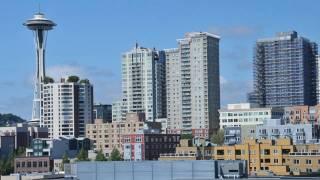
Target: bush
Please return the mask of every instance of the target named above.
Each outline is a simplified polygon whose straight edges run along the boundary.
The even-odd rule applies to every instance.
[[[79,81],[79,77],[77,76],[69,76],[67,82],[71,82],[76,83]]]

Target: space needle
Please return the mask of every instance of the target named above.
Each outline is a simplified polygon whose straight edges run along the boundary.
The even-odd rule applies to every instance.
[[[46,43],[48,31],[53,29],[53,27],[57,25],[52,21],[46,18],[45,18],[44,14],[39,12],[34,15],[32,19],[27,20],[23,25],[27,27],[29,29],[33,31],[36,50],[36,75],[34,81],[34,95],[32,111],[32,123],[41,124],[40,120],[41,114],[41,97],[42,93],[41,88],[45,78],[45,53]]]

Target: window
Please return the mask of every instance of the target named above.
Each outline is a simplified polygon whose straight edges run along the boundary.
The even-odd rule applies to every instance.
[[[274,163],[277,164],[278,164],[278,159],[274,159]]]
[[[142,142],[142,140],[141,136],[137,136],[136,138],[136,142]]]
[[[217,155],[224,155],[224,150],[217,150]]]
[[[308,159],[306,160],[306,164],[312,164],[312,160]]]
[[[30,168],[31,168],[31,162],[27,162],[27,167]]]
[[[294,164],[300,164],[300,160],[294,159]]]
[[[289,154],[290,153],[290,149],[282,149],[282,154]]]
[[[37,167],[37,162],[33,162],[33,167]]]

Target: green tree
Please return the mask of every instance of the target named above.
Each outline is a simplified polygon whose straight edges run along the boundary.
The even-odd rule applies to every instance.
[[[107,160],[102,151],[103,150],[99,150],[97,153],[95,160],[96,161],[107,161]]]
[[[18,149],[12,152],[8,155],[0,158],[0,175],[8,175],[14,172],[14,161],[16,157],[20,156],[24,156],[25,152],[25,148],[23,147],[19,147]]]
[[[224,132],[223,130],[219,130],[217,133],[212,136],[211,141],[213,143],[219,145],[223,145],[224,141]]]
[[[90,81],[87,79],[83,79],[79,81],[81,82],[80,83],[86,84],[90,84]]]
[[[77,156],[77,161],[89,161],[88,156],[88,152],[82,148],[81,149]]]
[[[17,123],[21,123],[25,122],[25,120],[17,116],[10,113],[8,114],[0,114],[0,126],[10,126]]]
[[[70,161],[66,153],[65,152],[62,158],[62,162],[63,164],[70,163]]]
[[[43,81],[45,84],[52,83],[54,83],[54,79],[48,76],[46,76]]]
[[[61,171],[64,171],[64,164],[66,164],[70,163],[70,161],[66,153],[65,152],[62,158],[62,164],[60,168]]]
[[[121,161],[122,160],[121,157],[119,150],[116,148],[114,148],[111,153],[111,154],[109,158],[110,161]]]
[[[13,153],[15,152],[11,153],[6,157],[2,157],[2,159],[0,159],[0,175],[8,175],[14,172],[14,165],[15,153]]]
[[[193,137],[192,134],[181,134],[181,139],[190,139],[190,141]]]
[[[17,147],[19,148],[15,151],[15,155],[18,156],[24,156],[26,150],[25,147]]]
[[[69,76],[67,81],[70,82],[78,83],[77,82],[79,81],[79,77],[77,76]]]

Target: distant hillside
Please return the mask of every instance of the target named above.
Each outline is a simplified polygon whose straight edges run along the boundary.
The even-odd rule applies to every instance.
[[[19,123],[25,122],[25,120],[18,116],[11,114],[0,114],[0,126],[5,126],[14,124]]]

